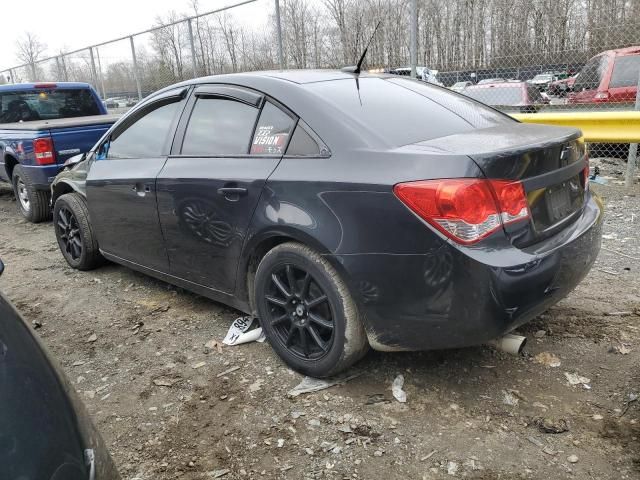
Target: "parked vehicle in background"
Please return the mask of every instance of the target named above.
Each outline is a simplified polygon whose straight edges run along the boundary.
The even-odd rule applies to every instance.
[[[534,78],[526,82],[535,87],[540,91],[546,91],[550,83],[558,79],[553,73],[543,73],[537,75],[533,77]]]
[[[108,115],[102,102],[92,87],[85,83],[37,83],[33,84],[13,84],[0,86],[0,181],[12,183],[20,212],[30,222],[39,222],[50,218],[49,185],[67,159],[77,154],[88,151],[118,118]]]
[[[549,103],[548,98],[545,98],[537,88],[525,82],[510,81],[506,82],[480,84],[473,86],[467,87],[462,93],[476,100],[499,109],[507,111],[513,111],[521,113],[536,113],[545,105]]]
[[[482,85],[494,83],[506,82],[507,80],[503,78],[490,78],[486,79],[483,79],[479,81],[478,81],[477,85]]]
[[[574,76],[552,82],[549,85],[547,91],[548,94],[553,96],[566,97],[569,93],[573,91],[574,84],[579,74],[572,75]]]
[[[618,104],[635,102],[637,91],[637,86],[640,73],[640,45],[626,48],[606,51],[590,59],[580,72],[574,84],[574,93],[569,95],[569,103],[575,104],[602,103]]]
[[[438,79],[438,70],[432,70],[427,67],[423,66],[416,66],[416,78],[426,82],[441,86],[444,86]],[[397,75],[406,76],[411,76],[411,67],[401,67],[390,70],[388,73]]]
[[[67,378],[57,364],[51,358],[30,327],[0,292],[0,460],[3,480],[119,480],[119,476],[103,441],[90,419]],[[0,276],[4,266],[0,260]]]
[[[430,84],[395,76],[302,70],[214,76],[187,81],[154,93],[127,113],[80,163],[60,173],[52,185],[55,233],[62,254],[71,267],[85,271],[99,266],[103,257],[217,300],[258,317],[272,347],[293,368],[314,377],[336,374],[361,358],[370,346],[379,350],[423,350],[479,344],[514,329],[566,296],[588,272],[600,247],[602,216],[600,202],[588,191],[588,157],[579,130],[522,123],[466,97]]]
[[[460,81],[462,82],[457,82],[453,84],[450,88],[450,89],[459,93],[460,93],[466,88],[470,86],[474,85],[473,82],[469,81]]]

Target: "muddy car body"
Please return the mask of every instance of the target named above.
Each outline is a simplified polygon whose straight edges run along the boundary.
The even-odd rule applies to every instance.
[[[514,329],[566,296],[588,272],[599,250],[603,209],[587,185],[588,158],[578,130],[524,124],[472,100],[439,87],[390,75],[358,75],[341,72],[296,71],[205,77],[167,88],[140,103],[110,130],[82,162],[60,174],[52,186],[55,231],[63,254],[72,267],[86,269],[97,267],[101,256],[259,316],[272,346],[294,368],[316,377],[336,373],[361,357],[369,345],[378,350],[420,350],[476,345]],[[141,158],[139,145],[154,151]],[[139,150],[127,152],[126,139]]]

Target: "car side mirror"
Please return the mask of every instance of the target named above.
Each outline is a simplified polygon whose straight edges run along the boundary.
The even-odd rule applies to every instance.
[[[82,153],[71,157],[65,161],[64,166],[67,167],[71,167],[85,160],[87,155],[86,153]]]

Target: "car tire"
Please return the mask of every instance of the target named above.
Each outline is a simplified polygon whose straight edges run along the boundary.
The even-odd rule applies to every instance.
[[[91,270],[101,265],[104,260],[99,251],[98,244],[90,223],[88,210],[85,199],[79,193],[69,193],[61,196],[56,200],[53,212],[55,234],[61,252],[67,262],[72,268],[83,271]]]
[[[24,168],[20,165],[16,165],[12,174],[12,184],[19,211],[29,222],[38,223],[51,219],[50,198],[50,193],[44,190],[39,190],[34,187]]]
[[[260,262],[256,274],[253,294],[261,324],[268,340],[278,355],[292,368],[306,375],[320,378],[334,375],[346,369],[364,356],[369,347],[366,335],[357,307],[344,282],[330,263],[317,252],[302,244],[289,242],[280,245],[269,251]]]

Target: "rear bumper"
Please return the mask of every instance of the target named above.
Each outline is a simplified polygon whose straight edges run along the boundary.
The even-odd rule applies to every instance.
[[[46,190],[48,191],[53,180],[62,168],[62,165],[55,164],[53,165],[42,166],[22,165],[22,166],[29,178],[35,188],[39,190]]]
[[[600,249],[603,212],[601,201],[591,194],[580,218],[560,233],[523,251],[506,243],[486,248],[469,248],[443,242],[441,247],[425,255],[397,255],[379,254],[334,256],[347,274],[349,285],[360,307],[372,348],[382,350],[423,350],[461,347],[480,344],[508,332],[532,319],[566,296],[588,273]]]

